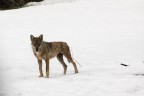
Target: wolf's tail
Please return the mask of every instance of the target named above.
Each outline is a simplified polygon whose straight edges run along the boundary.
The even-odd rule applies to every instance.
[[[78,63],[81,68],[82,66],[81,65],[77,60],[73,58],[73,52],[71,47],[71,52],[72,54],[71,55],[72,59]],[[70,63],[69,59],[68,62]]]

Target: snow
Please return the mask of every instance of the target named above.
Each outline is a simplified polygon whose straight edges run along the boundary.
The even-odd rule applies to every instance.
[[[36,6],[32,6],[14,10],[0,11],[0,66],[0,96],[69,96],[136,96],[143,96],[144,92],[144,54],[143,56],[144,48],[144,26],[144,0],[73,0],[76,2],[70,2],[66,0],[54,0],[53,3],[48,3],[51,1],[46,0]],[[73,56],[82,66],[81,68],[77,63],[77,65],[80,73],[74,75],[74,70],[72,64],[69,64],[66,59],[65,61],[68,66],[67,75],[63,75],[63,68],[56,58],[55,58],[50,61],[50,78],[39,78],[38,76],[39,74],[37,61],[32,52],[31,47],[30,36],[32,34],[35,36],[44,35],[44,41],[65,41],[70,45]],[[126,67],[119,65],[123,63],[131,66]],[[45,76],[45,65],[43,61],[43,71]]]

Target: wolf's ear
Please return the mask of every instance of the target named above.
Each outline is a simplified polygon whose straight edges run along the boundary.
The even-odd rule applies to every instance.
[[[42,41],[43,39],[43,35],[42,33],[39,37]]]
[[[31,42],[33,40],[34,36],[32,35],[30,35]]]

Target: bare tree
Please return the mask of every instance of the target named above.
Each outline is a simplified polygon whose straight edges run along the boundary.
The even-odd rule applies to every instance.
[[[18,8],[23,7],[26,3],[31,2],[39,2],[44,0],[0,0],[0,8],[1,10],[10,9]]]

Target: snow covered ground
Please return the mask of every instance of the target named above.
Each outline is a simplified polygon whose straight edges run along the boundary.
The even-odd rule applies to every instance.
[[[0,11],[0,80],[0,96],[143,96],[144,92],[144,22],[144,0],[72,0],[73,2],[63,2],[64,0],[55,0],[54,4],[46,3],[48,0],[41,3],[42,5],[37,6],[33,6],[14,10]],[[32,34],[35,36],[44,35],[44,41],[64,41],[68,43],[71,47],[72,52],[74,57],[82,66],[77,65],[80,73],[78,74],[74,74],[74,70],[72,64],[70,64],[65,60],[68,66],[67,75],[63,76],[63,69],[61,65],[56,58],[50,61],[50,78],[39,78],[38,64],[32,52],[30,42],[30,36]],[[119,65],[123,63],[131,66],[126,67]],[[43,64],[43,71],[45,74],[45,64]],[[62,2],[64,3],[58,3],[58,1]]]

